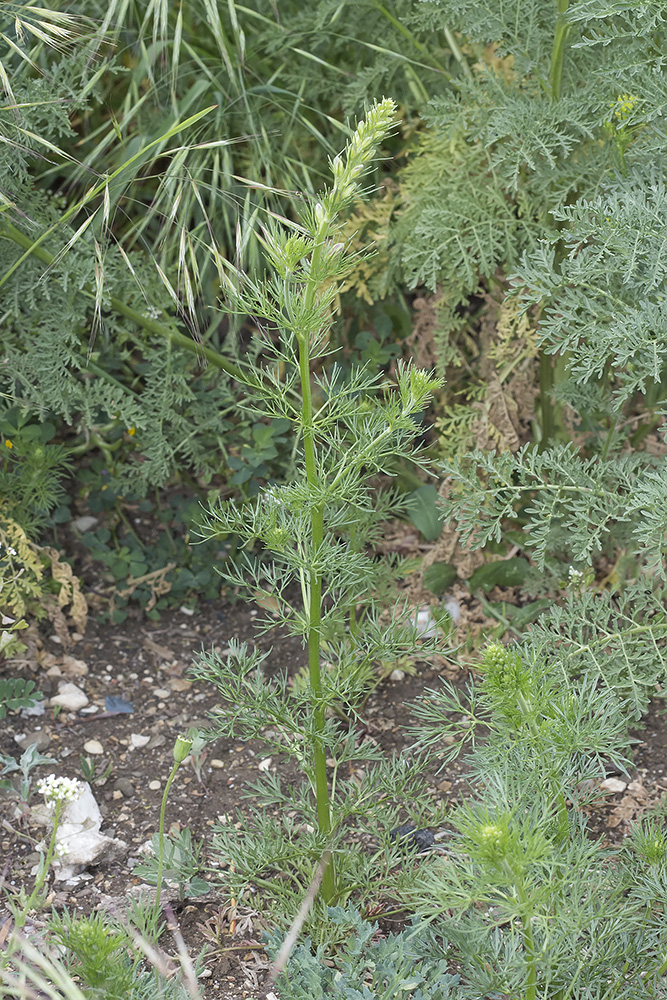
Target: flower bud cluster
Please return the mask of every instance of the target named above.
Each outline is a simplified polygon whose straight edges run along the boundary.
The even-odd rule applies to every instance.
[[[43,794],[47,803],[67,803],[75,800],[79,797],[83,790],[82,784],[75,779],[64,777],[58,777],[54,774],[50,774],[45,778],[39,780],[37,784],[38,791]]]
[[[616,119],[620,124],[628,120],[631,116],[640,99],[638,96],[630,94],[624,93],[622,95],[618,95],[617,99],[609,105]]]
[[[317,224],[321,225],[353,197],[358,185],[378,146],[388,132],[396,115],[396,104],[390,99],[384,99],[369,110],[367,117],[359,123],[345,151],[344,156],[337,155],[330,164],[335,181],[327,205],[329,211],[318,204],[315,209]],[[322,219],[318,214],[319,207],[322,207]]]
[[[399,365],[398,383],[403,409],[406,414],[422,409],[428,402],[433,393],[442,386],[442,381],[431,372]]]
[[[534,689],[534,676],[523,662],[519,653],[497,642],[492,642],[486,647],[481,661],[485,672],[484,687],[492,696],[497,706],[508,716],[516,721],[530,711]]]

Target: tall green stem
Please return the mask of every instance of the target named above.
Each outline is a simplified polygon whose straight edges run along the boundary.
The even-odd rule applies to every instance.
[[[557,6],[558,14],[553,45],[549,80],[552,100],[560,100],[561,94],[562,72],[565,48],[570,26],[565,17],[569,4],[569,0],[557,0]]]
[[[524,912],[521,917],[524,948],[527,968],[525,998],[525,1000],[536,1000],[537,964],[534,939],[532,929],[530,913]],[[525,892],[522,885],[518,885],[518,892],[519,898],[524,906],[527,901]]]
[[[312,557],[315,564],[311,567],[309,575],[308,642],[309,677],[313,698],[314,730],[314,743],[313,747],[318,821],[319,831],[327,836],[331,830],[330,804],[326,764],[326,754],[323,739],[325,716],[322,694],[320,663],[322,584],[322,578],[317,566],[322,546],[324,529],[324,506],[320,503],[311,508],[311,522]],[[302,399],[302,416],[305,465],[308,485],[314,492],[319,485],[316,458],[310,366],[310,331],[303,331],[299,339],[299,358]],[[317,273],[325,234],[321,232],[311,260],[311,277],[305,290],[304,304],[307,311],[312,307],[317,291]],[[322,893],[325,901],[330,902],[335,894],[335,878],[333,860],[327,866],[322,879]]]
[[[542,349],[540,353],[540,391],[541,425],[542,434],[538,450],[543,451],[554,434],[555,424],[553,406],[551,397],[554,385],[554,371],[551,357]],[[569,0],[557,0],[557,18],[551,60],[549,79],[552,100],[559,100],[561,96],[562,75],[565,47],[570,26],[564,18],[569,5]]]
[[[410,41],[423,57],[429,60],[432,66],[444,75],[446,79],[456,85],[452,76],[433,55],[429,47],[418,40],[413,33],[378,0],[373,0],[374,5],[406,39]],[[463,54],[450,29],[445,25],[443,32],[452,54],[459,64],[463,72],[468,78],[472,80],[472,72],[466,58]]]
[[[175,762],[173,766],[165,787],[162,799],[160,814],[159,833],[158,863],[156,881],[156,910],[160,905],[161,889],[164,858],[164,832],[166,805],[170,789],[179,766],[179,762]]]
[[[59,800],[55,804],[52,833],[46,855],[36,877],[35,885],[32,893],[23,907],[23,915],[27,915],[33,908],[36,904],[40,905],[42,901],[41,896],[42,890],[49,872],[55,851],[56,841],[56,837],[62,813],[66,804]]]
[[[552,395],[554,381],[552,359],[543,348],[540,354],[539,379],[540,391],[541,426],[541,437],[538,450],[542,451],[554,435],[554,417]]]

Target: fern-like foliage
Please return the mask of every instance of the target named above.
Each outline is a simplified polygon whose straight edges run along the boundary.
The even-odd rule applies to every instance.
[[[449,495],[443,499],[446,515],[455,520],[464,540],[478,549],[492,540],[499,541],[507,521],[517,519],[519,507],[524,521],[525,547],[531,550],[539,568],[543,568],[549,554],[559,550],[562,559],[588,565],[603,551],[625,546],[631,547],[659,573],[664,574],[662,557],[666,544],[667,475],[663,465],[641,453],[627,454],[605,462],[598,457],[583,459],[571,444],[556,446],[542,453],[526,445],[515,454],[475,451],[464,457],[443,464],[443,471],[450,484]]]
[[[329,906],[328,913],[334,934],[345,933],[346,944],[337,957],[334,968],[325,959],[326,949],[322,946],[312,950],[310,938],[298,945],[291,957],[289,975],[283,973],[278,981],[281,996],[286,1000],[319,1000],[336,995],[351,1000],[366,1000],[372,996],[395,1000],[409,996],[417,1000],[448,1000],[458,995],[459,976],[449,972],[447,961],[440,956],[443,947],[426,923],[386,936],[377,936],[378,925],[369,923],[351,905],[346,908]],[[282,943],[281,935],[275,933],[268,938],[269,953],[277,954]]]
[[[517,285],[526,289],[521,296],[526,303],[541,303],[545,312],[540,326],[541,339],[548,353],[566,354],[568,375],[576,385],[603,380],[616,411],[637,393],[645,394],[648,386],[660,383],[667,363],[667,349],[662,332],[667,321],[667,305],[663,288],[667,274],[667,195],[661,170],[644,166],[633,173],[631,178],[617,178],[605,194],[554,209],[553,216],[562,226],[561,231],[527,253],[513,278]],[[564,256],[556,251],[559,242],[565,249]]]
[[[623,594],[615,595],[607,591],[596,592],[568,593],[563,606],[554,606],[548,617],[543,617],[534,625],[522,646],[523,654],[534,659],[545,657],[557,664],[566,677],[588,679],[592,686],[602,689],[621,704],[628,718],[640,719],[664,683],[667,670],[667,617],[662,600],[645,584],[639,583],[628,588]]]
[[[476,432],[476,451],[444,462],[443,471],[449,482],[445,511],[474,548],[500,539],[507,528],[519,524],[540,571],[551,561],[590,565],[601,556],[625,552],[635,566],[664,578],[665,534],[667,530],[662,406],[667,393],[667,351],[664,344],[667,229],[665,179],[656,152],[665,145],[667,20],[662,4],[620,4],[610,0],[573,0],[568,5],[538,0],[481,1],[423,0],[408,17],[409,24],[457,35],[465,65],[430,101],[424,115],[427,126],[399,181],[404,208],[394,212],[393,243],[409,282],[439,289],[439,326],[435,335],[442,365],[475,363],[479,384],[464,391],[475,407],[488,405],[498,371],[486,367],[484,314],[474,347],[466,352],[461,331],[471,331],[461,316],[472,295],[496,293],[511,275],[510,299],[536,329],[535,346],[540,351],[541,435],[538,446],[519,447],[520,439],[491,442],[457,408],[440,420],[440,429],[456,438],[453,447],[443,442],[443,453],[455,456]],[[650,448],[637,451],[648,435]]]
[[[443,285],[448,299],[461,303],[496,270],[514,269],[524,252],[536,252],[542,240],[557,243],[565,218],[585,218],[587,204],[632,182],[634,172],[648,170],[665,139],[663,111],[667,94],[664,78],[665,26],[664,11],[639,5],[574,2],[562,13],[555,2],[516,0],[502,4],[423,0],[407,20],[424,29],[458,32],[468,70],[444,85],[441,95],[433,96],[424,115],[428,128],[401,179],[405,209],[393,232],[407,278],[412,284]],[[641,292],[633,277],[626,289],[627,296]],[[581,299],[582,323],[592,303]],[[444,318],[443,338],[452,319]]]

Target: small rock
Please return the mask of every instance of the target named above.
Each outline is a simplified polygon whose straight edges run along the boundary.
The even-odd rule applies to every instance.
[[[617,778],[611,777],[602,781],[600,787],[609,792],[614,793],[624,792],[627,787],[627,783]]]
[[[390,680],[395,682],[402,681],[405,677],[405,672],[400,669],[394,669],[390,675]]]
[[[461,616],[461,612],[460,605],[457,599],[452,596],[447,596],[443,602],[445,609],[454,623],[459,623]]]
[[[98,524],[98,518],[88,515],[83,515],[71,521],[71,527],[75,530],[81,532],[82,534],[91,530]]]
[[[112,798],[115,800],[119,800],[123,799],[123,795],[121,791],[119,790],[114,790],[112,794]]]
[[[259,762],[258,767],[259,770],[268,773],[272,762],[272,757],[267,757]]]
[[[158,688],[153,690],[152,694],[156,697],[161,699],[168,698],[171,693],[169,689]]]
[[[104,753],[104,749],[99,741],[95,739],[92,739],[85,742],[83,746],[84,751],[89,754],[94,755],[101,755]]]
[[[66,675],[79,676],[85,676],[89,674],[89,669],[87,663],[68,654],[64,654],[61,659],[62,669]]]
[[[52,665],[46,672],[46,677],[62,677],[62,672],[60,666],[56,665]]]
[[[142,748],[146,746],[150,741],[151,737],[141,734],[131,733],[130,743],[133,748]]]
[[[15,741],[22,750],[25,750],[32,745],[36,746],[37,750],[41,752],[47,748],[51,741],[51,737],[48,732],[41,730],[37,730],[27,734],[15,736]]]
[[[110,695],[105,698],[105,711],[117,714],[125,713],[132,714],[134,710],[131,702],[119,696]]]
[[[420,853],[427,851],[432,847],[435,842],[435,838],[431,832],[427,830],[420,830],[411,825],[407,824],[393,829],[389,833],[389,837],[397,842],[400,846],[415,849]]]
[[[114,792],[119,792],[125,798],[129,798],[135,796],[135,790],[133,785],[129,779],[120,777],[114,784]]]
[[[66,854],[54,871],[55,881],[66,881],[92,864],[98,864],[101,860],[110,861],[116,860],[125,852],[127,845],[123,842],[101,834],[102,814],[88,783],[83,783],[79,796],[67,804],[64,810],[57,830],[56,843],[61,843],[66,849]],[[35,822],[49,826],[52,818],[50,811],[44,807],[33,807],[31,815]]]
[[[172,691],[179,692],[183,692],[189,690],[192,686],[192,682],[181,677],[171,677],[168,683]]]
[[[216,758],[212,758],[210,762],[211,767],[217,769],[225,769],[225,763],[221,760]]]
[[[148,786],[150,790],[155,791],[159,790],[161,787],[161,782],[158,780],[154,780],[150,782]]]
[[[82,715],[91,715],[97,713],[99,710],[99,706],[92,704],[80,710],[82,711],[79,713]]]
[[[163,746],[166,742],[166,737],[162,734],[156,734],[151,736],[148,744],[147,745],[147,749],[151,750],[158,747]]]
[[[422,607],[416,615],[415,624],[417,635],[423,638],[427,638],[436,637],[439,633],[438,627],[432,615],[429,607]]]
[[[46,707],[44,701],[41,700],[36,702],[31,706],[21,710],[21,717],[38,717],[44,715],[46,711]]]
[[[60,706],[64,711],[77,712],[88,704],[89,700],[84,691],[75,684],[67,682],[63,682],[58,685],[58,694],[50,699],[50,703],[54,706]]]

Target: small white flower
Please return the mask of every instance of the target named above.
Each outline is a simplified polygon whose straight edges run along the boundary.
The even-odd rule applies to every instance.
[[[582,571],[570,565],[568,576],[569,583],[576,586],[582,584],[584,581],[584,575]]]
[[[148,318],[155,319],[159,319],[163,311],[149,304],[143,315]]]
[[[58,859],[62,858],[69,854],[69,849],[64,842],[60,842],[55,845],[54,852],[54,858]]]
[[[54,773],[44,778],[39,780],[37,784],[38,789],[44,796],[47,803],[52,803],[61,802],[65,803],[73,801],[78,798],[83,789],[82,784],[75,779],[64,777],[57,777]]]

